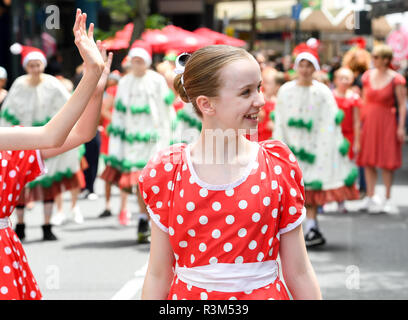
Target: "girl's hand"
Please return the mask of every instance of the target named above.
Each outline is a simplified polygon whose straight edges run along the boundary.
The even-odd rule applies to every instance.
[[[101,55],[104,62],[104,67],[103,71],[96,88],[96,92],[103,92],[105,89],[106,85],[110,72],[111,65],[113,57],[113,53],[111,51],[107,56],[106,48],[107,47],[101,44],[103,43],[99,40],[97,40],[96,44],[98,49],[99,49]]]
[[[405,132],[404,128],[398,127],[397,132],[397,138],[399,142],[404,143],[405,137]]]
[[[93,38],[94,23],[90,24],[88,32],[86,30],[86,20],[87,16],[86,13],[81,13],[81,9],[77,9],[75,23],[73,29],[74,34],[75,38],[75,43],[77,47],[84,62],[84,74],[89,72],[89,73],[93,74],[99,78],[104,70],[105,66],[103,59]]]

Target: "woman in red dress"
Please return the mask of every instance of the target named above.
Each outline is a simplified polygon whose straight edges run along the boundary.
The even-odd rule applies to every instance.
[[[23,189],[26,184],[45,172],[43,160],[65,152],[78,146],[94,137],[99,119],[102,96],[112,59],[112,53],[106,61],[106,66],[93,38],[93,24],[90,24],[88,34],[86,28],[86,16],[78,8],[74,28],[75,42],[86,65],[84,75],[76,90],[62,108],[46,125],[39,127],[0,127],[0,182],[2,186],[0,194],[0,300],[28,300],[41,299],[42,295],[28,264],[24,250],[18,237],[10,225],[9,217],[14,210]]]
[[[374,68],[365,72],[362,78],[364,106],[362,112],[361,149],[357,159],[358,165],[365,167],[365,174],[367,186],[367,197],[363,199],[362,210],[367,210],[372,213],[384,212],[391,213],[397,211],[390,203],[393,172],[401,166],[402,156],[402,144],[404,139],[406,104],[405,78],[390,68],[390,64],[392,60],[392,49],[386,45],[379,45],[374,48],[372,56]],[[382,170],[382,177],[386,189],[385,200],[381,203],[377,203],[373,198],[375,194],[375,186],[377,178],[377,168]],[[396,116],[397,108],[399,113],[398,121]]]

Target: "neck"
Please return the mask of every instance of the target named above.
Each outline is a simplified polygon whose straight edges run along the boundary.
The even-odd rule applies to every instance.
[[[312,85],[312,83],[313,79],[311,78],[299,78],[298,80],[298,84],[301,86],[308,86]]]
[[[143,77],[146,73],[147,71],[145,70],[143,71],[134,71],[133,74],[135,77]]]
[[[380,74],[384,74],[387,73],[388,69],[388,67],[386,66],[381,66],[376,68],[378,73]]]
[[[335,94],[336,92],[337,96],[344,97],[346,95],[347,89],[339,88],[335,88]]]
[[[196,159],[206,164],[234,164],[238,159],[241,156],[249,153],[249,142],[243,135],[239,134],[233,130],[211,129],[203,127],[198,141],[191,147]]]
[[[42,79],[41,74],[39,75],[30,75],[29,78],[29,84],[35,86],[39,84],[40,83]]]

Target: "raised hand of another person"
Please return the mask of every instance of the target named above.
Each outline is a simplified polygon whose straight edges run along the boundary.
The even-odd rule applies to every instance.
[[[80,9],[77,9],[75,23],[73,28],[73,32],[75,37],[75,44],[77,47],[84,62],[84,75],[88,73],[94,74],[95,76],[100,77],[105,67],[105,64],[100,52],[95,42],[93,37],[94,25],[95,24],[91,23],[87,32],[86,28],[86,21],[87,17],[86,13],[82,13]]]
[[[96,93],[103,93],[105,89],[106,85],[110,72],[113,57],[113,53],[111,52],[107,55],[106,46],[104,46],[100,40],[97,40],[96,44],[99,50],[101,55],[104,62],[104,67],[103,71],[96,88]]]

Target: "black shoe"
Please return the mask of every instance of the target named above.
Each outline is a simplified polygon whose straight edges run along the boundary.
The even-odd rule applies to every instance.
[[[112,215],[111,211],[106,209],[106,210],[103,211],[99,216],[99,218],[103,218],[112,216]]]
[[[51,224],[47,224],[42,226],[43,232],[43,240],[46,241],[51,241],[58,240],[56,236],[53,234],[51,230],[52,226]]]
[[[144,219],[139,219],[137,234],[138,238],[138,243],[149,243],[150,241],[150,231],[149,224],[148,220]]]
[[[313,229],[309,230],[305,236],[305,239],[306,247],[312,247],[322,245],[326,243],[326,241],[325,239],[319,231],[318,229],[312,228]]]
[[[16,225],[15,232],[20,240],[21,241],[23,241],[25,238],[25,224],[23,223],[17,223]]]

